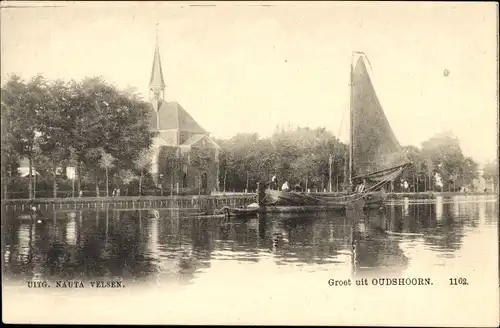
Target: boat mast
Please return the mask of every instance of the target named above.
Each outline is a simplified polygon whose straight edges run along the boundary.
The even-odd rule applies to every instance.
[[[352,109],[353,95],[353,59],[354,55],[354,51],[351,56],[350,71],[350,84],[349,82],[350,90],[349,115],[350,119],[349,134],[349,157],[348,178],[348,182],[351,187],[352,185],[352,178],[353,156],[353,113]]]

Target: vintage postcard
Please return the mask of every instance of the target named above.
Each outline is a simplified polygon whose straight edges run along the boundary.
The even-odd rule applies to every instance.
[[[1,6],[1,124],[2,318],[4,323],[85,324],[348,325],[485,327],[499,325],[498,192],[498,4],[491,2],[176,2],[42,2],[2,1]]]

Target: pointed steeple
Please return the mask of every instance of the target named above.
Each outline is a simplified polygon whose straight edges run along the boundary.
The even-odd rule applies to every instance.
[[[149,85],[150,95],[150,99],[152,103],[154,110],[158,112],[160,105],[164,100],[164,90],[166,85],[164,81],[161,62],[160,57],[158,37],[158,24],[157,22],[156,39],[156,44],[151,75]]]
[[[158,37],[156,40],[155,54],[153,60],[153,67],[151,70],[151,77],[149,80],[149,89],[158,88],[163,90],[165,87],[165,82],[163,79],[163,72],[161,68],[160,52],[160,48],[158,45]]]
[[[164,81],[161,63],[159,50],[158,41],[155,48],[154,58],[151,75],[149,85],[150,90],[156,89],[157,88],[163,90],[166,86]]]

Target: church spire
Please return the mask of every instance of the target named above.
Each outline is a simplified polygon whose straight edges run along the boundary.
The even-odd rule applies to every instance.
[[[161,62],[160,57],[158,37],[158,24],[157,22],[156,41],[156,45],[154,55],[152,70],[149,84],[149,88],[151,96],[151,100],[157,100],[162,101],[164,90],[166,85],[164,81]]]

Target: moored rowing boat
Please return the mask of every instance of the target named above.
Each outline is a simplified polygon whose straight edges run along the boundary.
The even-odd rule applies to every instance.
[[[232,208],[227,206],[222,208],[223,211],[226,216],[231,217],[240,217],[255,216],[260,212],[261,208],[262,207],[256,206],[249,206]]]

